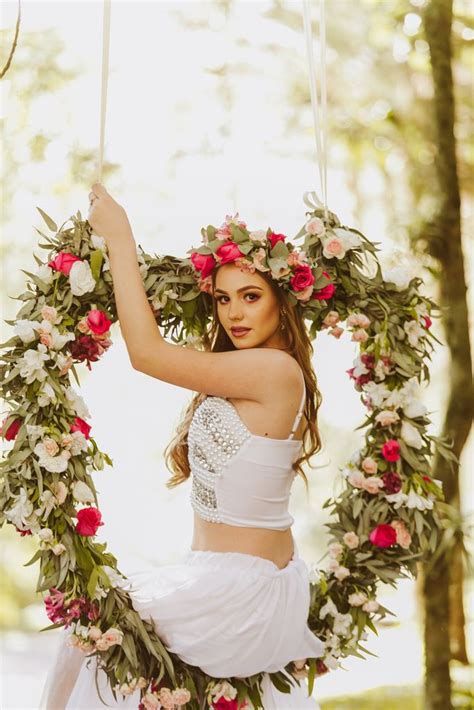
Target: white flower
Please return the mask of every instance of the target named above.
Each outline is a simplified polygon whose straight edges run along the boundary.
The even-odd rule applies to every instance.
[[[21,359],[20,357],[17,363],[20,371],[20,376],[25,379],[26,384],[30,384],[36,380],[43,381],[47,378],[47,373],[43,368],[44,362],[50,359],[46,346],[41,343],[39,343],[36,350],[34,349],[27,349]]]
[[[326,667],[332,670],[336,670],[339,666],[339,664],[337,660],[334,656],[333,654],[328,654],[324,657],[323,661]]]
[[[73,411],[82,419],[90,418],[91,415],[82,397],[70,386],[65,389],[66,399],[71,402]]]
[[[414,490],[410,490],[407,498],[406,505],[409,508],[416,508],[419,510],[432,509],[434,504],[432,499],[426,498],[417,494],[416,494]]]
[[[54,537],[53,532],[51,529],[46,527],[46,528],[41,529],[38,533],[39,538],[44,542],[50,542],[52,541]]]
[[[344,635],[348,633],[349,629],[353,622],[351,614],[349,613],[344,614],[338,613],[335,618],[333,626],[333,630],[335,634]]]
[[[325,232],[325,228],[324,224],[320,218],[314,217],[307,221],[305,225],[305,229],[308,234],[322,236]]]
[[[255,230],[249,232],[249,238],[253,241],[261,241],[265,242],[266,240],[267,231],[265,230]]]
[[[336,542],[332,543],[328,546],[328,548],[330,557],[335,558],[337,559],[342,553],[344,548],[343,547],[340,543]]]
[[[98,249],[101,250],[105,255],[107,252],[107,247],[106,242],[104,238],[98,235],[92,234],[91,237],[91,242],[94,249]]]
[[[46,285],[50,285],[52,283],[54,274],[53,269],[46,264],[42,264],[36,271],[35,275],[43,281]]]
[[[48,406],[51,402],[56,402],[56,392],[48,382],[44,382],[41,388],[38,393],[37,400],[39,406],[42,407]]]
[[[397,509],[401,507],[401,506],[405,504],[408,498],[407,494],[400,491],[398,493],[386,495],[384,496],[387,501],[394,504],[394,508]]]
[[[321,620],[325,618],[327,614],[328,614],[334,617],[338,614],[337,608],[331,598],[328,598],[326,604],[322,606],[319,613],[319,617]]]
[[[40,437],[44,434],[45,428],[44,426],[38,425],[33,425],[27,424],[26,426],[28,437],[33,441]]]
[[[33,511],[33,504],[29,501],[27,492],[25,488],[21,486],[19,495],[12,495],[16,502],[15,502],[12,507],[4,511],[5,518],[11,522],[17,527],[22,530],[28,529],[28,519],[31,515]]]
[[[40,505],[36,511],[39,518],[43,519],[47,519],[51,511],[54,509],[56,501],[55,497],[51,491],[45,490],[39,499]]]
[[[315,565],[312,565],[309,570],[308,577],[310,582],[314,584],[318,584],[321,580],[322,576],[320,572],[316,567]]]
[[[96,288],[96,283],[92,275],[91,269],[88,262],[80,260],[74,262],[69,273],[69,279],[71,290],[73,295],[80,296],[92,291]]]
[[[418,345],[419,339],[425,336],[425,330],[420,326],[416,320],[404,321],[403,328],[407,334],[409,343],[414,347]]]
[[[38,457],[38,461],[41,467],[50,472],[54,472],[58,473],[66,471],[68,465],[68,461],[70,457],[70,453],[65,450],[61,451],[58,455],[52,456],[48,454],[44,443],[40,442],[34,447],[34,452]]]
[[[378,384],[374,382],[368,382],[362,385],[362,390],[368,394],[372,403],[374,407],[378,408],[382,406],[382,405],[386,399],[390,394],[390,390],[383,384]]]
[[[362,606],[367,600],[367,595],[362,592],[356,592],[358,593],[353,593],[348,596],[348,600],[350,605],[355,607]]]
[[[413,419],[414,418],[425,415],[427,411],[427,408],[420,400],[414,399],[407,401],[403,406],[403,410],[406,416]]]
[[[214,700],[217,700],[221,697],[228,701],[232,700],[236,697],[237,693],[237,689],[231,685],[228,681],[221,681],[214,684],[210,692],[210,693]]]
[[[72,487],[72,493],[74,498],[79,502],[85,503],[88,502],[93,502],[95,499],[92,491],[88,485],[82,481],[76,481]]]
[[[420,303],[416,305],[414,309],[417,314],[418,318],[420,318],[424,316],[428,316],[429,314],[426,304],[424,302],[420,302]]]
[[[409,269],[403,266],[397,266],[390,269],[384,270],[384,280],[387,282],[392,283],[396,286],[397,290],[404,290],[408,286],[410,281],[412,277]]]
[[[56,556],[58,556],[63,553],[66,549],[66,548],[63,543],[58,543],[51,548],[53,552]]]
[[[20,319],[15,322],[14,329],[14,334],[20,337],[23,343],[29,343],[33,341],[39,337],[35,331],[40,327],[39,321],[24,319]]]
[[[61,333],[57,328],[53,328],[52,333],[52,349],[57,350],[61,350],[67,342],[75,339],[75,334],[71,332],[66,331],[65,333]]]
[[[120,587],[120,584],[126,580],[120,575],[111,567],[107,565],[103,565],[103,569],[109,578],[111,583],[111,587]]]
[[[350,570],[346,567],[341,565],[334,571],[334,575],[339,581],[343,581],[346,577],[350,575]]]
[[[359,247],[362,243],[360,236],[353,232],[342,228],[334,228],[333,231],[342,242],[347,250],[352,248]]]
[[[399,421],[400,417],[396,411],[390,409],[384,409],[378,413],[375,417],[375,421],[383,426],[389,426],[395,422]]]
[[[423,446],[423,440],[420,434],[418,429],[409,422],[404,420],[401,426],[401,437],[404,441],[408,445],[414,448],[419,449]]]
[[[377,601],[373,600],[369,600],[363,605],[362,609],[367,612],[369,613],[373,613],[377,611],[379,607],[379,603]]]

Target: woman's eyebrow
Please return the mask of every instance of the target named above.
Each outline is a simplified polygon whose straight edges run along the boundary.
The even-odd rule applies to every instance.
[[[258,290],[263,290],[261,287],[252,285],[248,285],[250,286],[246,286],[239,289],[237,289],[237,293],[246,290],[253,288],[260,289]],[[216,292],[221,292],[227,294],[227,292],[222,289],[218,288],[217,288],[213,291]]]

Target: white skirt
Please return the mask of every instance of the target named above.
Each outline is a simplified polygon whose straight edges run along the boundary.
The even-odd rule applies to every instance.
[[[282,670],[291,661],[324,655],[324,645],[307,626],[310,598],[308,569],[295,544],[293,557],[285,568],[280,569],[271,561],[258,556],[237,552],[188,551],[180,562],[129,574],[120,586],[128,592],[134,608],[144,620],[152,620],[166,648],[189,664],[200,667],[208,675],[218,678],[244,677],[263,672],[262,695],[265,710],[294,708],[318,710],[319,705],[308,693],[307,680],[295,680],[290,693],[283,693],[274,686],[268,674]],[[101,710],[105,707],[98,696],[95,683],[96,657],[89,658],[76,648],[68,648],[63,637],[45,684],[39,710],[86,709]],[[137,708],[140,701],[140,690],[125,698],[118,694],[115,702],[104,671],[99,670],[98,679],[101,696],[113,708]]]

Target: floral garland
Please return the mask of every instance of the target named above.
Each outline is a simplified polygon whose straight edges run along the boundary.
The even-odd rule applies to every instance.
[[[382,276],[374,244],[355,229],[342,226],[336,216],[305,198],[310,210],[296,238],[304,237],[303,250],[296,250],[286,237],[271,230],[250,232],[239,218],[228,216],[219,229],[210,226],[202,230],[203,246],[190,250],[191,257],[149,256],[139,247],[136,251],[147,297],[158,323],[175,343],[200,348],[211,316],[210,274],[214,266],[236,260],[243,269],[267,271],[287,290],[290,301],[304,312],[312,339],[323,329],[339,340],[343,322],[361,351],[347,372],[367,409],[365,442],[342,470],[346,486],[339,497],[325,502],[333,514],[328,569],[311,568],[309,628],[326,643],[323,658],[295,659],[285,667],[297,683],[306,676],[311,694],[316,676],[338,667],[345,656],[369,653],[362,644],[375,621],[391,612],[375,600],[379,580],[395,586],[395,579],[416,573],[416,564],[439,548],[446,521],[441,482],[430,478],[429,458],[436,448],[447,459],[456,460],[447,443],[425,432],[430,422],[425,407],[416,397],[417,382],[430,379],[426,360],[432,350],[431,315],[438,306],[418,292],[422,280],[396,268]],[[26,291],[16,299],[25,302],[13,322],[14,336],[4,343],[0,367],[3,397],[11,409],[3,421],[0,435],[14,444],[1,464],[0,525],[12,523],[20,535],[37,534],[40,547],[28,563],[41,562],[37,592],[49,591],[44,600],[51,625],[45,629],[73,626],[70,642],[89,656],[97,655],[98,666],[107,674],[114,697],[140,691],[140,709],[181,707],[246,708],[248,700],[260,708],[262,672],[248,678],[215,679],[167,651],[151,623],[140,618],[120,583],[127,578],[118,570],[116,558],[93,539],[102,521],[91,473],[113,463],[92,438],[87,406],[69,382],[69,369],[80,384],[74,363],[84,362],[89,369],[111,347],[110,326],[118,320],[105,241],[94,234],[79,212],[60,227],[38,207],[53,237],[39,232],[49,253],[46,264],[35,255],[38,271],[30,273]],[[281,692],[290,692],[289,676],[280,672],[268,675]],[[376,265],[376,274],[366,273],[371,260]]]

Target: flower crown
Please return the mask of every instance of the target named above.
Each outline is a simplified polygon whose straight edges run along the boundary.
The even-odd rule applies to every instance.
[[[214,268],[232,262],[238,264],[243,272],[255,273],[255,271],[266,272],[284,289],[290,294],[290,301],[293,305],[297,303],[304,305],[314,299],[327,301],[333,296],[335,289],[329,275],[313,258],[309,257],[303,249],[299,249],[289,242],[284,234],[273,232],[270,228],[266,230],[249,231],[245,222],[239,219],[239,212],[232,216],[228,215],[219,229],[211,225],[201,230],[203,246],[189,249],[186,253],[191,254],[190,259],[197,277],[200,291],[211,293],[212,283],[212,273]],[[314,217],[305,224],[307,234],[321,234],[326,230],[321,219]]]

